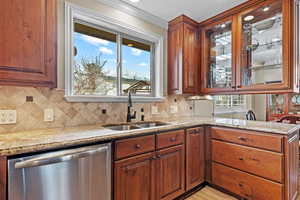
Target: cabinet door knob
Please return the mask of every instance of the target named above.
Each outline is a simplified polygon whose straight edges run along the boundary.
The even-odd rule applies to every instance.
[[[136,144],[135,147],[136,149],[140,149],[141,147],[141,145],[140,144]]]
[[[239,160],[243,161],[244,159],[245,158],[239,157]]]
[[[247,138],[239,136],[238,139],[245,142],[246,140],[247,142]]]
[[[174,137],[170,138],[171,143],[172,142],[175,142],[177,140],[175,139],[177,138]]]

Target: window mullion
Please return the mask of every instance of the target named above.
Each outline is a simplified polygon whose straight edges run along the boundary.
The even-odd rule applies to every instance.
[[[121,49],[122,45],[122,41],[121,34],[117,34],[117,64],[118,62],[117,67],[117,96],[121,96],[122,95],[121,88],[121,83],[122,67],[122,51]]]

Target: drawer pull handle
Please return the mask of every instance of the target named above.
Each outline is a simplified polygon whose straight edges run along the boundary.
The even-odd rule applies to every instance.
[[[238,187],[243,187],[243,184],[241,183],[237,184],[240,186]]]
[[[255,158],[251,158],[251,160],[255,161],[260,162],[260,160]]]
[[[156,160],[157,158],[158,157],[154,156],[149,159],[151,160]]]
[[[171,142],[175,142],[176,140],[177,139],[173,137],[171,138],[170,139]]]
[[[135,147],[136,149],[140,149],[141,147],[141,145],[140,144],[136,144]]]
[[[241,157],[238,159],[242,161],[245,159]]]
[[[248,139],[244,137],[238,137],[239,140],[246,142]]]

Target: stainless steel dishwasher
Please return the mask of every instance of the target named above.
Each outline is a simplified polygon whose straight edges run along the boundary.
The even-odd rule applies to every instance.
[[[19,158],[9,160],[8,165],[8,199],[11,200],[111,200],[111,145],[109,142],[108,144],[104,144],[78,148],[77,149],[65,150],[42,154]]]

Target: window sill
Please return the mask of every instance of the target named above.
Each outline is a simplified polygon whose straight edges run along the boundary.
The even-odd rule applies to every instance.
[[[239,110],[235,111],[224,111],[214,112],[214,115],[225,114],[234,114],[245,113],[246,115],[247,111],[248,110]]]
[[[90,96],[84,95],[86,96],[65,96],[65,99],[69,102],[90,102],[109,103],[121,103],[128,102],[128,97],[126,96],[115,97],[101,96]],[[165,98],[163,97],[142,97],[132,96],[132,100],[133,102],[142,103],[161,102],[165,100]]]

